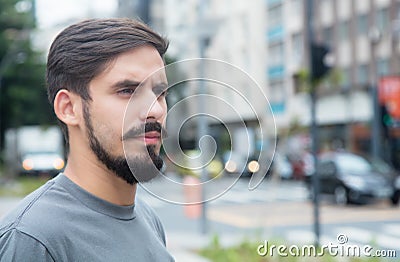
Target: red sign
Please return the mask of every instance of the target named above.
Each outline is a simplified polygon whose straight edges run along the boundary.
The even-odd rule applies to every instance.
[[[386,77],[382,77],[380,80],[378,88],[378,96],[380,104],[385,105],[390,115],[394,118],[400,119],[400,77],[398,76],[390,76]]]

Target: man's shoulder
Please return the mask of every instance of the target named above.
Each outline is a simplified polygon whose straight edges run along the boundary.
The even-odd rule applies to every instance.
[[[62,218],[62,214],[66,208],[61,208],[64,202],[63,195],[62,189],[55,186],[54,178],[21,200],[15,209],[14,209],[0,220],[0,238],[10,230],[17,230],[36,239],[48,239],[50,235],[55,235],[58,231],[62,230],[60,226],[63,223]]]
[[[137,197],[135,201],[135,211],[138,215],[142,216],[148,220],[159,220],[158,216],[154,209],[146,202],[140,197]]]
[[[9,229],[0,235],[0,261],[26,261],[27,259],[32,260],[33,258],[37,261],[50,262],[54,262],[53,258],[47,247],[40,241],[29,235],[22,232],[17,229],[13,228],[14,229]]]
[[[137,197],[135,207],[136,214],[146,221],[146,222],[157,234],[160,238],[165,245],[165,233],[164,228],[160,219],[154,209],[143,200],[139,197]]]

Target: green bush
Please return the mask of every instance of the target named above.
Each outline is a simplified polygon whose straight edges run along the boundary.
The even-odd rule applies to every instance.
[[[28,194],[32,192],[48,181],[49,177],[20,177],[16,179],[17,180],[7,182],[0,185],[0,196],[19,197],[23,197]]]

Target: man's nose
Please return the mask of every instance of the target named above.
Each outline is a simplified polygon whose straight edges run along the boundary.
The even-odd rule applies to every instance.
[[[151,96],[150,94],[146,99],[146,105],[141,112],[141,118],[143,121],[147,121],[152,119],[156,121],[164,117],[166,109],[165,108],[163,98],[159,98],[153,92]]]

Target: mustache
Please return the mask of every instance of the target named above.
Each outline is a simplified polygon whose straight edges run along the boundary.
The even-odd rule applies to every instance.
[[[159,133],[160,133],[162,138],[166,138],[168,136],[167,131],[160,123],[156,122],[148,122],[150,123],[145,123],[139,126],[133,128],[129,130],[122,136],[122,140],[125,140],[137,137],[143,135],[148,132],[152,132],[155,131]]]

